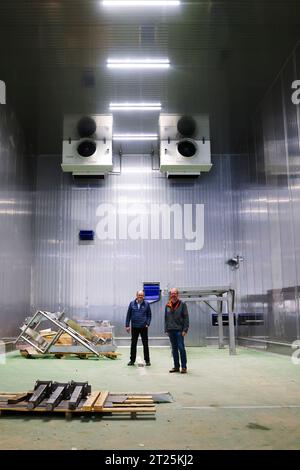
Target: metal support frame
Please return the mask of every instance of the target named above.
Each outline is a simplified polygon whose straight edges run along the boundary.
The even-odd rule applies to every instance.
[[[63,401],[68,401],[68,406],[69,410],[75,410],[78,406],[81,400],[86,398],[91,392],[91,386],[86,382],[76,382],[72,381],[67,383],[61,383],[49,381],[41,381],[37,380],[35,384],[34,390],[27,403],[27,410],[33,410],[42,403],[46,408],[47,411],[52,411]]]
[[[72,410],[76,409],[76,408],[80,402],[81,399],[86,398],[89,393],[91,393],[91,386],[87,383],[89,382],[71,382],[71,384],[74,388],[71,395],[68,405],[68,409]]]
[[[50,350],[51,346],[55,344],[58,339],[64,332],[71,336],[75,340],[98,357],[101,355],[95,348],[93,344],[79,333],[74,330],[66,324],[61,321],[62,317],[60,314],[59,320],[55,313],[44,311],[38,310],[29,320],[26,324],[22,326],[20,335],[16,339],[15,343],[22,339],[43,354],[47,353]],[[38,332],[34,328],[37,328],[43,320],[47,320],[56,325],[59,329],[56,335],[49,342],[45,340],[42,346],[36,342],[34,342],[34,338],[29,334],[25,332],[29,331],[29,330],[33,331],[39,336]],[[31,330],[30,326],[33,326],[33,330]]]
[[[91,342],[85,338],[79,333],[74,330],[70,327],[66,325],[64,325],[60,322],[57,320],[51,319],[49,316],[50,312],[42,312],[43,314],[57,326],[72,337],[81,344],[92,352],[99,357],[100,354],[99,354],[97,350],[93,347]]]
[[[37,381],[35,385],[34,391],[31,397],[28,402],[27,406],[28,410],[32,410],[42,402],[44,398],[46,398],[51,392],[52,385],[52,381]]]
[[[218,329],[219,337],[218,335],[219,349],[224,349],[224,337],[222,316],[223,310],[223,304],[226,303],[229,322],[229,355],[236,355],[235,333],[234,320],[235,290],[228,286],[223,287],[192,288],[178,288],[181,300],[188,302],[204,302],[214,311],[218,313]],[[210,302],[217,302],[217,309],[214,309]]]
[[[28,334],[31,330],[30,326],[34,332],[38,335],[38,332],[35,330],[40,324],[43,320],[43,316],[49,319],[42,311],[37,311],[29,320],[28,322],[24,324],[21,328],[21,332],[15,341],[16,344],[21,338],[40,352],[44,354],[48,351],[52,344],[56,342],[63,331],[59,331],[52,339],[52,340],[48,342],[44,339],[44,347],[34,342],[31,334]],[[27,330],[28,332],[26,336]]]
[[[66,399],[69,397],[70,391],[70,384],[68,383],[58,383],[54,382],[52,389],[52,392],[50,396],[47,401],[46,407],[47,411],[53,411],[54,408],[59,404],[62,399]]]
[[[236,353],[235,337],[234,318],[234,298],[235,294],[233,290],[231,289],[230,289],[227,294],[228,300],[227,304],[228,306],[229,330],[229,350],[231,355],[235,355]]]
[[[223,310],[223,301],[218,299],[217,301],[218,319],[218,326],[219,338],[218,336],[219,344],[219,349],[224,349],[224,343],[223,324],[223,320],[222,316]]]

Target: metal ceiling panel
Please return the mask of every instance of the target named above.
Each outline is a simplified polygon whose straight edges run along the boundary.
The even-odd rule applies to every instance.
[[[106,112],[107,103],[115,100],[152,99],[162,101],[166,112],[208,112],[212,118],[213,151],[217,153],[241,150],[238,146],[245,143],[248,115],[255,109],[267,87],[278,71],[289,52],[299,38],[300,3],[291,0],[271,2],[254,0],[234,1],[199,1],[183,2],[179,8],[131,9],[111,9],[103,7],[100,0],[81,1],[77,0],[46,1],[2,0],[0,4],[0,50],[1,54],[0,75],[6,80],[9,93],[25,128],[28,140],[37,153],[58,153],[60,148],[60,127],[63,114],[71,112]],[[134,73],[106,70],[106,60],[110,57],[131,57],[168,57],[171,64],[169,71]],[[83,76],[88,71],[93,75],[92,86],[82,86]],[[46,132],[50,123],[55,123],[55,131]]]

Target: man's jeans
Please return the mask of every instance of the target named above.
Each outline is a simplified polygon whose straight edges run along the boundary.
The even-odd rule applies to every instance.
[[[177,330],[169,330],[168,332],[172,348],[172,353],[174,362],[174,366],[176,369],[180,369],[179,354],[180,352],[181,365],[182,369],[187,367],[187,359],[184,342],[184,337],[182,336],[182,332]]]

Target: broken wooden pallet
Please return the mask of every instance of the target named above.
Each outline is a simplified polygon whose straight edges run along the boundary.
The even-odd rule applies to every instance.
[[[156,409],[152,396],[148,395],[138,395],[112,394],[107,391],[93,391],[86,399],[82,399],[76,409],[72,410],[68,409],[68,400],[61,401],[59,405],[55,407],[51,413],[65,413],[66,418],[70,418],[74,414],[92,414],[97,413],[105,415],[129,414],[131,418],[135,418],[139,415],[155,415]],[[12,393],[5,392],[3,393],[0,392],[0,415],[9,412],[18,412],[22,413],[27,412],[50,413],[47,409],[47,398],[32,410],[27,409],[28,398],[31,396],[32,392]]]

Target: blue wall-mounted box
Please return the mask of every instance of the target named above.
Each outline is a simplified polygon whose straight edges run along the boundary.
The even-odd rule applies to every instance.
[[[153,303],[159,301],[161,297],[161,293],[160,284],[159,282],[144,282],[143,284],[143,288],[145,296],[145,301],[146,299],[149,303]]]
[[[79,239],[87,241],[86,240],[90,241],[94,240],[94,231],[92,230],[80,230],[79,235]]]

